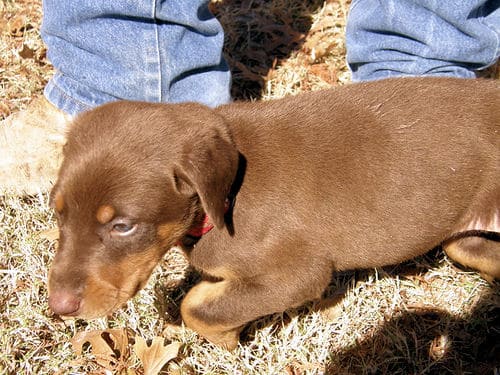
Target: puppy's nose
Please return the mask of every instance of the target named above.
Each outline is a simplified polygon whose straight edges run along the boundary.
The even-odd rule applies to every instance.
[[[48,301],[50,309],[57,315],[65,316],[69,316],[76,315],[80,307],[81,298],[73,293],[66,291],[57,291],[50,294]]]

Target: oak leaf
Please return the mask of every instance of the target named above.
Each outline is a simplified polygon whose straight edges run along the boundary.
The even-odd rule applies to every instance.
[[[55,227],[53,228],[51,228],[40,231],[38,234],[40,238],[45,239],[49,241],[54,241],[59,239],[59,228]]]
[[[90,352],[94,357],[97,364],[107,370],[121,371],[125,366],[130,354],[128,349],[129,337],[129,332],[125,329],[109,329],[103,330],[83,331],[76,334],[71,340],[74,352],[78,355],[82,354],[84,346],[87,344],[91,345]]]
[[[136,335],[134,349],[137,356],[142,362],[144,370],[144,375],[157,375],[167,362],[177,357],[181,344],[182,343],[176,342],[166,345],[164,343],[164,338],[160,337],[155,337],[149,347],[146,342],[142,337]]]

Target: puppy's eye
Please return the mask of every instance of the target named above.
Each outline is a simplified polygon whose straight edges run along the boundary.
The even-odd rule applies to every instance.
[[[113,235],[122,236],[128,236],[132,234],[136,231],[137,227],[137,224],[133,224],[125,221],[120,220],[113,223],[111,231]]]

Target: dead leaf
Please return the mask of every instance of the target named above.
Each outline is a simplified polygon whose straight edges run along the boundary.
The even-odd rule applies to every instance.
[[[0,35],[7,31],[7,23],[5,22],[0,22]],[[1,6],[2,6],[0,2],[0,17],[2,17],[2,19],[5,17],[3,13],[2,15],[2,10]]]
[[[438,361],[443,359],[450,350],[451,346],[451,342],[447,334],[443,334],[435,337],[431,343],[429,347],[429,355],[434,361]]]
[[[143,337],[137,336],[135,339],[134,350],[137,356],[142,362],[144,370],[144,375],[154,375],[158,374],[167,362],[177,357],[181,344],[182,343],[174,342],[168,345],[164,345],[164,338],[160,337],[155,337],[149,347]]]
[[[334,83],[337,79],[335,72],[329,65],[330,64],[323,63],[319,63],[321,64],[315,64],[308,66],[308,69],[311,73],[327,83],[331,84],[335,84]]]
[[[107,330],[82,331],[78,333],[72,338],[71,343],[76,354],[81,356],[84,345],[89,344],[91,347],[90,352],[95,358],[95,362],[106,370],[117,371],[126,368],[125,363],[130,355],[128,347],[129,339],[129,332],[125,329],[111,329]]]
[[[22,36],[26,30],[32,29],[33,27],[29,22],[27,17],[22,15],[18,15],[11,19],[7,24],[7,29],[10,35],[13,36]]]
[[[0,118],[6,118],[9,114],[10,116],[11,112],[9,106],[3,101],[1,101],[0,104]]]
[[[20,57],[26,59],[30,59],[35,57],[35,53],[36,51],[25,44],[24,43],[22,47],[19,51],[18,49],[18,53]]]
[[[45,239],[50,241],[54,241],[59,239],[59,230],[56,226],[56,228],[52,228],[41,231],[39,233],[40,238]]]

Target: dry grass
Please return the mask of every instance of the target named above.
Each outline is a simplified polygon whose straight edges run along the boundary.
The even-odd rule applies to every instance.
[[[40,1],[20,0],[2,0],[0,6],[0,120],[16,110],[23,108],[32,100],[34,96],[40,93],[48,79],[52,74],[52,70],[46,57],[46,50],[39,36],[41,13]]]
[[[47,269],[53,255],[55,243],[40,237],[40,232],[56,225],[48,208],[46,191],[27,199],[12,195],[0,198],[0,374],[101,373],[90,353],[78,358],[73,355],[69,341],[75,332],[83,330],[127,327],[137,334],[147,338],[159,335],[182,342],[181,355],[166,368],[170,373],[191,374],[450,374],[492,374],[500,372],[500,296],[498,285],[489,285],[476,274],[458,269],[438,250],[407,264],[378,270],[348,273],[335,276],[322,301],[255,321],[245,330],[241,346],[232,354],[204,342],[187,329],[171,329],[179,317],[178,303],[197,276],[189,272],[181,255],[175,251],[167,255],[163,264],[155,273],[145,291],[110,318],[91,322],[80,321],[65,323],[53,319],[48,311],[46,284]],[[349,75],[344,60],[343,27],[348,6],[347,1],[250,0],[234,1],[213,1],[212,7],[227,31],[227,55],[234,72],[234,95],[238,98],[274,98],[349,82]],[[0,5],[1,16],[0,33],[0,118],[25,106],[34,96],[39,95],[52,70],[45,58],[45,50],[39,38],[40,3],[26,0],[4,0]],[[127,365],[141,373],[140,363],[132,356]],[[498,77],[500,72],[495,68],[486,73]]]

